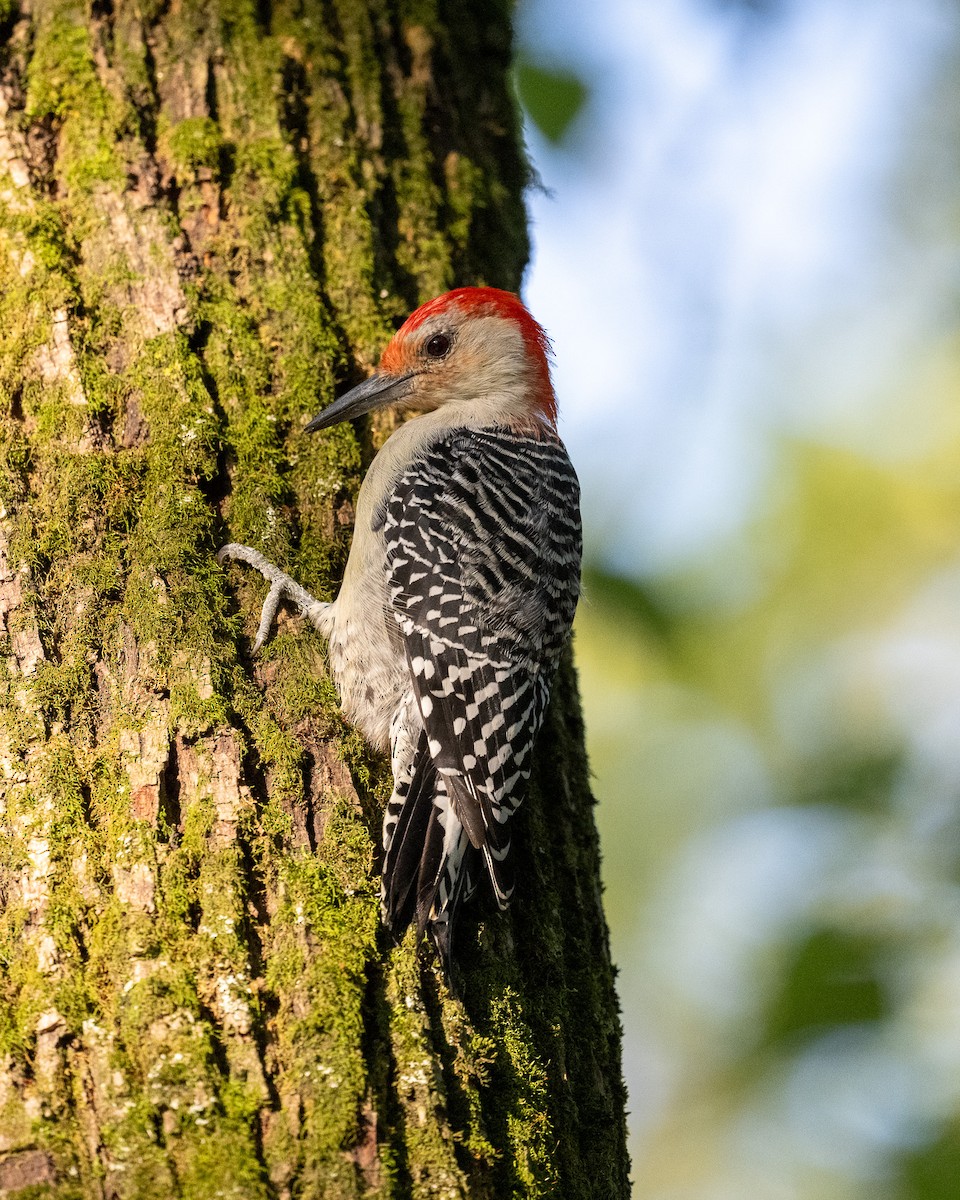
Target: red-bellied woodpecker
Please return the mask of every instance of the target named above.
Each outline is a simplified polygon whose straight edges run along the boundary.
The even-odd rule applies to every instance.
[[[500,908],[506,908],[514,889],[509,828],[531,771],[533,746],[543,720],[553,677],[570,629],[579,592],[581,545],[578,481],[556,429],[556,402],[550,378],[547,335],[513,294],[489,288],[462,288],[434,299],[414,312],[386,347],[378,372],[329,406],[306,429],[319,430],[390,404],[420,413],[391,434],[366,475],[358,497],[355,534],[339,595],[333,603],[321,603],[250,547],[226,545],[217,557],[245,560],[272,582],[254,649],[266,638],[280,598],[290,598],[329,640],[329,660],[346,715],[374,747],[391,749],[394,789],[383,819],[382,920],[397,936],[412,922],[429,933],[449,973],[454,922],[460,907],[487,875]]]

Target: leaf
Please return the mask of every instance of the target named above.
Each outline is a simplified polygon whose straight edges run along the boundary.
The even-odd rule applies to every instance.
[[[546,139],[557,146],[562,142],[589,95],[588,86],[573,72],[567,68],[536,63],[520,55],[515,68],[515,75],[517,94],[526,113]]]

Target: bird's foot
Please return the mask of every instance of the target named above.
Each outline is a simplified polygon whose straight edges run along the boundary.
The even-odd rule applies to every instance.
[[[271,586],[263,605],[256,638],[253,647],[254,654],[260,649],[269,635],[280,601],[285,598],[293,602],[303,614],[314,620],[317,614],[327,606],[268,560],[257,549],[241,544],[231,543],[221,547],[216,556],[218,563],[223,564],[226,560],[242,561],[258,570],[269,582]]]

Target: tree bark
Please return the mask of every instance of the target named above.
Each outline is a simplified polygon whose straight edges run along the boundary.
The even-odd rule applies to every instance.
[[[0,1],[0,643],[5,663],[0,688],[0,1197],[621,1197],[628,1193],[619,1032],[575,679],[566,663],[539,749],[539,769],[518,823],[519,897],[506,917],[482,910],[461,922],[462,998],[449,995],[430,956],[412,941],[394,948],[378,924],[378,841],[390,771],[341,720],[319,637],[289,612],[262,655],[248,654],[264,586],[248,572],[220,570],[212,554],[227,539],[256,544],[321,597],[333,595],[345,560],[357,482],[387,426],[305,436],[304,422],[375,360],[398,319],[427,297],[468,281],[517,288],[527,252],[522,193],[527,177],[509,84],[510,14],[506,0],[228,0]]]

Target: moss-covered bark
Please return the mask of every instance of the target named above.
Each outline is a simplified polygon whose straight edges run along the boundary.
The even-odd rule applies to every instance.
[[[566,667],[541,745],[539,772],[520,823],[521,894],[508,917],[464,922],[464,998],[449,997],[429,956],[388,945],[376,918],[378,820],[390,773],[341,722],[318,636],[291,617],[254,663],[247,652],[261,590],[249,574],[221,572],[212,551],[227,539],[257,544],[322,597],[334,591],[347,549],[354,492],[378,431],[360,443],[349,427],[307,438],[303,423],[377,356],[396,320],[425,298],[459,282],[517,287],[526,253],[522,192],[525,172],[508,82],[509,14],[505,0],[330,0],[298,3],[32,0],[20,8],[0,1],[0,649],[0,1195],[74,1197],[621,1197],[627,1192],[618,1030],[574,677]]]

